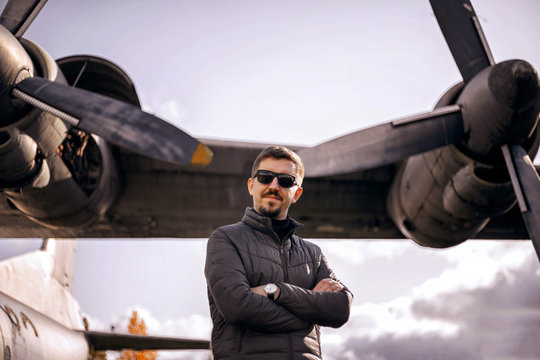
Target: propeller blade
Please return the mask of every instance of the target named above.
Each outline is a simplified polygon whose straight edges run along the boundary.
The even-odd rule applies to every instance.
[[[212,161],[212,153],[210,149],[183,131],[153,115],[144,112],[135,106],[101,95],[84,90],[53,82],[37,77],[25,79],[16,85],[12,92],[14,96],[42,110],[50,113],[78,128],[98,135],[109,142],[137,153],[172,163],[206,165]]]
[[[304,148],[298,152],[304,163],[306,170],[306,176],[311,177],[337,175],[380,166],[395,162],[416,154],[460,141],[463,135],[463,126],[460,106],[453,105],[436,109],[431,112],[402,119],[358,131],[329,141],[310,148]]]
[[[462,76],[465,84],[476,74],[483,69],[495,63],[487,42],[473,7],[469,0],[430,0],[431,5],[442,32]]]
[[[524,221],[538,257],[540,261],[540,178],[536,169],[529,156],[520,145],[504,145],[502,148],[505,160],[511,179],[512,183]]]
[[[48,0],[9,0],[0,16],[0,24],[10,31],[17,39],[21,38],[27,29],[41,10],[47,1]]]

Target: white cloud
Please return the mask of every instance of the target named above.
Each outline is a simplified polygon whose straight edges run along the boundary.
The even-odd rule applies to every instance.
[[[311,240],[317,243],[323,250],[323,252],[326,256],[345,261],[355,266],[361,265],[370,260],[379,259],[384,259],[391,260],[402,255],[407,251],[417,246],[412,241],[396,240],[372,240],[374,241],[366,240],[359,241],[343,240],[319,240]]]
[[[508,281],[512,281],[513,275],[531,255],[533,251],[532,246],[529,242],[515,242],[469,241],[456,247],[435,253],[449,263],[450,267],[438,277],[428,280],[413,290],[414,296],[429,298],[445,292],[492,286],[498,276],[506,276]]]
[[[405,358],[424,359],[492,359],[533,360],[540,352],[535,329],[540,328],[540,269],[538,260],[529,242],[485,242],[475,241],[455,248],[432,253],[448,264],[448,268],[435,277],[418,285],[407,294],[387,302],[377,304],[368,302],[354,305],[349,322],[341,329],[323,329],[323,351],[328,359],[384,359],[388,360]]]
[[[198,314],[193,314],[187,317],[183,318],[160,320],[155,317],[151,311],[142,306],[134,305],[124,310],[121,314],[113,316],[111,322],[115,327],[118,332],[127,332],[127,327],[133,311],[137,311],[139,318],[144,320],[149,335],[154,335],[158,336],[162,335],[206,339],[210,337],[212,323],[209,317]],[[102,323],[96,319],[92,319],[99,326],[104,327]]]
[[[85,318],[88,324],[88,329],[92,331],[110,331],[110,326],[102,321],[101,319],[92,316],[84,312],[82,312],[82,316],[84,320]]]
[[[120,314],[113,317],[111,323],[115,325],[116,332],[127,332],[127,327],[133,311],[137,311],[140,318],[143,319],[147,327],[148,334],[154,336],[160,336],[175,337],[191,339],[210,339],[211,323],[210,318],[197,314],[193,314],[186,318],[172,319],[161,321],[155,318],[149,310],[141,306],[135,305],[126,309]],[[185,360],[189,359],[198,360],[207,360],[209,356],[209,351],[201,350],[180,350],[176,351],[159,351],[159,359],[166,359]],[[108,352],[107,354],[109,359],[114,359],[120,356],[120,352]]]
[[[134,311],[138,312],[139,319],[143,320],[146,326],[147,332],[150,335],[159,335],[161,330],[161,326],[158,320],[152,315],[151,311],[142,306],[138,305],[134,305],[126,309],[120,314],[113,316],[111,320],[111,324],[115,327],[115,332],[121,332],[128,333],[128,325]]]
[[[449,321],[429,318],[418,319],[412,311],[413,298],[405,296],[387,302],[378,304],[376,303],[365,303],[358,305],[352,307],[349,321],[346,326],[338,329],[323,328],[323,345],[336,345],[343,346],[346,339],[354,337],[363,337],[374,341],[379,338],[386,336],[391,336],[404,337],[413,334],[420,336],[434,333],[444,337],[450,337],[454,336],[458,333],[459,327],[455,324]]]
[[[210,336],[212,325],[210,318],[199,314],[191,314],[189,317],[165,321],[162,325],[162,333],[167,335],[182,336],[187,336],[195,338],[210,338]]]

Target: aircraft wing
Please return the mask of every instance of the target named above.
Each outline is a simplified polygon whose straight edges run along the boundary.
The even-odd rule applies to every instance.
[[[124,350],[124,349],[139,350],[210,350],[210,342],[206,340],[198,340],[178,338],[140,335],[110,333],[91,331],[84,331],[83,333],[92,349],[97,351],[114,350]]]
[[[17,36],[19,25],[31,22],[41,1],[25,1],[22,7],[10,3],[0,20],[3,25],[14,24],[2,33],[9,51],[5,61],[24,72],[10,74],[17,82],[4,84],[6,97],[2,111],[0,182],[0,237],[26,238],[31,237],[122,238],[167,237],[180,238],[207,237],[218,226],[238,221],[251,201],[246,186],[252,162],[265,145],[211,140],[202,142],[164,120],[142,111],[133,83],[122,69],[104,59],[86,55],[72,56],[55,61],[39,46]],[[540,181],[531,160],[540,146],[540,132],[536,127],[540,94],[536,72],[530,64],[520,60],[493,64],[488,47],[470,2],[432,0],[432,6],[464,79],[463,83],[444,94],[433,111],[349,134],[311,148],[290,147],[304,159],[307,171],[302,200],[291,208],[290,214],[305,225],[299,234],[307,238],[403,238],[402,232],[416,241],[423,236],[436,247],[450,246],[471,237],[506,239],[530,238],[516,207],[509,211],[516,197],[533,235],[538,233],[535,219],[540,211],[536,202]],[[443,149],[440,175],[444,181],[434,176],[426,158],[440,159],[436,149]],[[503,84],[512,83],[493,96],[489,84],[492,78]],[[499,99],[511,99],[523,92],[516,104],[499,103]],[[408,211],[392,194],[405,194]],[[466,167],[479,159],[486,162],[482,168]],[[431,155],[410,162],[413,157],[431,150]],[[440,195],[447,188],[450,196],[444,204]],[[491,181],[476,180],[474,170]],[[515,120],[506,109],[510,107],[519,115]],[[391,218],[386,201],[394,204]],[[409,172],[405,178],[400,179],[405,166]],[[452,145],[460,148],[459,154],[452,152]],[[393,182],[402,187],[391,192]],[[498,156],[501,145],[506,157]],[[507,167],[511,182],[505,179]],[[419,180],[419,169],[425,174]]]
[[[203,140],[214,152],[214,161],[207,167],[180,166],[142,156],[125,150],[115,149],[120,169],[122,188],[119,198],[99,220],[88,227],[64,230],[47,228],[29,220],[17,210],[10,207],[6,200],[0,201],[0,237],[26,238],[30,237],[129,238],[173,237],[178,238],[207,238],[216,227],[238,221],[251,201],[246,185],[252,162],[265,144],[212,140]],[[398,239],[403,238],[386,211],[386,200],[391,183],[400,163],[396,163],[345,175],[306,178],[303,185],[304,191],[301,201],[291,207],[290,215],[305,225],[299,235],[308,238],[341,238]],[[493,219],[477,237],[500,239],[526,239],[528,236],[518,209],[513,210]],[[301,148],[290,146],[295,151]]]
[[[205,168],[170,164],[119,149],[117,155],[123,191],[107,213],[91,226],[78,229],[55,230],[41,226],[27,219],[18,210],[10,208],[7,201],[0,201],[0,237],[66,237],[89,238],[177,237],[181,238],[208,237],[215,227],[239,221],[246,207],[252,204],[246,185],[253,161],[265,144],[203,140],[214,152],[214,161]],[[385,198],[396,167],[392,165],[344,176],[307,179],[304,183],[305,194],[300,202],[291,208],[291,215],[304,224],[303,235],[307,237],[389,238],[402,237],[385,211]]]

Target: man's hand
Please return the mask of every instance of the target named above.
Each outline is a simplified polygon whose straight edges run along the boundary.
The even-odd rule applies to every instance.
[[[256,287],[250,289],[253,293],[261,295],[267,297],[267,293],[264,289],[264,285]],[[274,295],[274,299],[277,299],[280,293],[280,289],[278,285],[276,293]]]
[[[338,292],[340,291],[344,288],[341,284],[334,280],[330,278],[326,278],[322,280],[313,288],[313,291],[318,292],[316,291],[323,292]]]
[[[251,288],[251,290],[253,293],[261,295],[266,297],[267,295],[265,291],[264,290],[264,284],[263,286],[259,286],[257,287]]]
[[[312,290],[316,292],[338,292],[344,289],[342,285],[336,281],[330,278],[325,278],[318,283]],[[267,297],[267,293],[264,289],[264,285],[260,286],[251,288],[251,291],[256,294]],[[278,288],[274,296],[275,299],[277,299],[280,293],[280,289],[278,285]]]

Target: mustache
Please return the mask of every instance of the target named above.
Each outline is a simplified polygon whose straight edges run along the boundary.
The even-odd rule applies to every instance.
[[[274,190],[270,190],[266,192],[262,195],[264,196],[262,197],[271,196],[269,195],[277,197],[279,200],[283,200],[282,199],[278,192]]]

